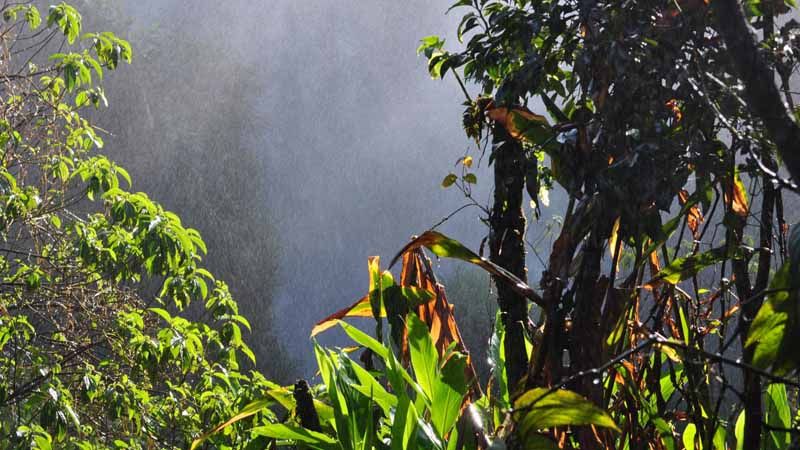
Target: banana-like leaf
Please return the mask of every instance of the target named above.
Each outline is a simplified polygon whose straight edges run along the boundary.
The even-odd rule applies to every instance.
[[[193,441],[189,450],[193,450],[214,434],[235,423],[252,416],[262,411],[275,401],[271,399],[261,399],[250,403],[238,413],[225,422],[205,433]]]
[[[558,390],[552,391],[546,388],[536,388],[526,392],[514,402],[514,416],[520,431],[525,435],[533,434],[538,430],[559,426],[582,425],[594,425],[620,431],[611,417],[604,411],[585,398],[574,392],[566,390]]]
[[[429,230],[411,241],[394,257],[390,264],[390,269],[405,253],[424,246],[438,256],[458,259],[478,266],[509,285],[519,294],[542,306],[546,306],[541,296],[531,287],[510,272],[471,251],[459,242],[433,230]]]
[[[283,424],[270,424],[256,427],[251,430],[253,434],[279,440],[286,440],[304,444],[315,449],[326,450],[340,449],[337,440],[322,433],[316,432],[302,427]]]
[[[753,364],[758,367],[765,368],[772,366],[774,371],[778,374],[785,374],[800,361],[800,354],[796,349],[797,338],[800,334],[798,330],[797,293],[797,282],[792,279],[792,262],[786,262],[775,275],[770,285],[770,293],[758,312],[750,328],[746,343],[746,347],[754,347]]]

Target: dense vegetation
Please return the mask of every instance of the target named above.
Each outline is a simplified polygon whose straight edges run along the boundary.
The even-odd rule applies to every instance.
[[[256,358],[241,336],[249,326],[226,286],[201,265],[206,246],[199,234],[145,194],[131,191],[129,173],[103,155],[102,133],[86,117],[103,117],[106,100],[100,80],[133,60],[134,49],[112,32],[85,33],[79,11],[63,2],[43,13],[29,2],[2,5],[0,223],[0,448],[271,448],[288,445],[321,449],[487,448],[788,449],[800,446],[800,357],[793,346],[800,334],[797,276],[800,232],[788,219],[800,182],[799,136],[792,84],[798,62],[800,23],[780,19],[795,6],[781,1],[639,1],[460,0],[452,7],[464,15],[458,28],[459,50],[437,37],[423,38],[420,48],[433,78],[453,77],[465,94],[464,130],[475,144],[441,185],[456,188],[484,211],[489,231],[478,254],[431,228],[410,241],[383,271],[379,257],[369,258],[369,292],[351,306],[320,320],[311,336],[340,327],[356,346],[331,349],[314,344],[321,383],[281,386],[244,367]],[[495,284],[498,313],[488,341],[472,354],[490,354],[488,381],[462,339],[459,311],[450,302],[425,251],[463,261],[489,272]],[[554,232],[543,275],[532,288],[525,265],[526,230],[537,225],[551,192],[567,199]],[[485,162],[494,170],[493,204],[485,208],[473,195],[476,166]],[[344,320],[365,317],[374,333],[367,333]]]

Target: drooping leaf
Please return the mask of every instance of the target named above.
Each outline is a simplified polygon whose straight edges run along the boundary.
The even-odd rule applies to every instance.
[[[429,230],[413,240],[408,244],[395,256],[390,264],[390,268],[406,253],[417,248],[424,246],[440,257],[454,258],[477,265],[504,282],[508,283],[517,293],[541,305],[543,301],[540,295],[516,276],[499,266],[486,259],[479,256],[464,246],[459,242],[436,231]]]
[[[727,183],[725,187],[724,198],[726,205],[730,205],[731,211],[736,215],[743,218],[749,214],[749,204],[746,189],[737,171],[732,180]]]
[[[259,413],[273,403],[273,400],[269,399],[261,399],[252,402],[246,406],[238,413],[226,421],[205,433],[193,441],[190,447],[190,450],[194,450],[195,449],[212,435],[222,430],[235,423]]]
[[[314,448],[323,450],[336,449],[340,448],[336,439],[319,432],[312,431],[301,427],[284,424],[271,424],[252,428],[251,433],[258,436],[264,436],[274,439],[291,441],[304,444]]]
[[[528,435],[542,429],[559,426],[580,425],[593,425],[608,428],[619,431],[619,429],[609,414],[575,392],[560,389],[555,391],[545,388],[535,388],[526,392],[514,402],[514,416],[521,432]]]
[[[703,216],[696,204],[688,207],[686,213],[687,221],[687,225],[695,239],[699,239],[700,232],[699,227],[704,220]],[[681,190],[678,195],[680,203],[682,207],[687,205],[689,201],[689,193],[685,190]]]
[[[544,144],[547,139],[552,138],[552,132],[549,123],[545,117],[534,113],[523,107],[515,107],[511,108],[503,107],[495,107],[491,103],[487,109],[487,116],[492,120],[501,124],[506,130],[512,138],[519,140],[524,139],[534,144],[540,145]]]
[[[363,297],[353,304],[332,314],[320,321],[311,329],[311,338],[330,328],[336,325],[338,321],[347,317],[372,317],[373,313],[369,295]],[[385,309],[381,311],[381,317],[385,317]]]

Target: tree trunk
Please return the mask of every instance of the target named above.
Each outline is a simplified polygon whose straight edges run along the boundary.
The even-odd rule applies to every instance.
[[[493,126],[494,150],[494,178],[495,182],[494,201],[490,219],[490,260],[509,271],[526,283],[525,252],[523,238],[525,227],[525,217],[522,210],[523,193],[525,180],[524,151],[520,143],[511,138],[501,125]],[[528,322],[527,300],[515,292],[513,288],[501,280],[496,280],[499,310],[506,334],[504,350],[509,389],[513,393],[527,371],[528,359],[525,343],[525,334]]]

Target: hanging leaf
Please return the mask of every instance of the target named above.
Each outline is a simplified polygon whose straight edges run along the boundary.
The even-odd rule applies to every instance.
[[[730,205],[731,211],[736,215],[743,218],[748,216],[749,212],[749,204],[746,189],[737,171],[734,176],[732,182],[728,182],[725,187],[724,198],[726,205]]]
[[[346,317],[373,317],[373,313],[369,295],[363,297],[350,306],[336,312],[318,322],[312,329],[311,334],[311,338],[326,330],[336,325],[338,321]],[[385,308],[381,312],[381,318],[386,316]]]
[[[525,435],[535,434],[537,430],[560,426],[583,425],[594,425],[620,431],[611,417],[604,411],[575,392],[560,389],[555,391],[545,388],[536,388],[526,392],[514,402],[514,416],[520,431]]]
[[[512,138],[518,140],[525,140],[533,144],[544,146],[551,142],[555,143],[552,129],[545,117],[534,113],[526,108],[518,106],[510,108],[504,107],[494,107],[494,103],[490,103],[486,110],[488,118],[503,126]]]
[[[270,399],[261,399],[250,403],[238,413],[225,422],[217,426],[211,430],[205,433],[193,441],[190,447],[190,450],[194,450],[195,449],[212,435],[229,426],[235,423],[245,419],[265,410],[270,404],[275,403]]]
[[[339,449],[340,447],[337,440],[322,433],[316,432],[297,426],[282,424],[271,424],[253,428],[251,431],[254,435],[268,437],[273,439],[293,441],[297,443],[305,444],[313,448],[325,450],[332,449]]]
[[[529,286],[513,274],[486,259],[479,256],[465,247],[459,242],[435,231],[427,231],[407,244],[395,257],[390,264],[390,268],[405,254],[410,251],[422,247],[426,247],[438,256],[453,258],[474,264],[482,268],[499,279],[507,283],[520,295],[527,298],[541,306],[544,302],[540,295]]]
[[[703,216],[696,204],[689,206],[686,212],[687,222],[687,226],[692,233],[694,239],[699,239],[699,226],[704,220]],[[689,193],[685,190],[681,190],[678,195],[680,204],[683,207],[687,205],[689,201]]]

